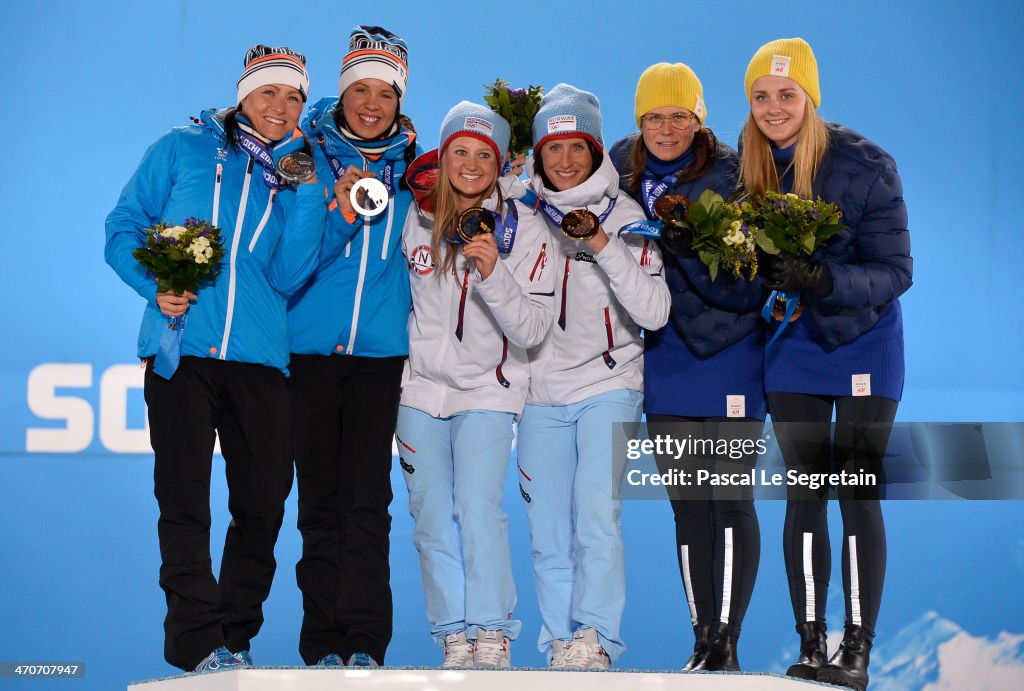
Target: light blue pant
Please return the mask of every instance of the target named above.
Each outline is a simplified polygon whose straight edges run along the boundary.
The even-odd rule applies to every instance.
[[[620,518],[621,500],[612,499],[613,484],[621,483],[625,463],[612,464],[612,425],[616,422],[640,422],[643,397],[640,391],[618,390],[594,396],[569,406],[527,405],[519,423],[518,452],[521,482],[531,536],[535,583],[543,622],[538,642],[540,651],[549,653],[553,639],[569,639],[578,628],[594,628],[608,656],[614,661],[625,648],[619,631],[625,605],[625,570]]]
[[[488,411],[469,411],[446,418],[435,418],[417,409],[400,406],[396,433],[400,458],[409,493],[409,510],[415,521],[413,540],[419,553],[428,618],[434,640],[442,646],[446,635],[466,630],[468,638],[476,638],[477,629],[502,630],[511,639],[516,638],[522,624],[510,617],[516,601],[508,536],[508,519],[502,509],[503,487],[511,451],[513,414]]]

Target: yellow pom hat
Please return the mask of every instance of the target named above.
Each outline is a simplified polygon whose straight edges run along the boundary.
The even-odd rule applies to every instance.
[[[821,97],[817,63],[811,47],[803,38],[778,39],[761,46],[750,61],[745,76],[746,97],[750,100],[752,86],[757,79],[764,76],[776,76],[787,77],[798,83],[808,95],[815,107],[819,107]]]
[[[636,88],[635,105],[635,116],[638,129],[643,115],[658,107],[675,106],[684,108],[694,113],[702,124],[705,120],[707,112],[703,97],[703,90],[700,80],[690,67],[682,63],[671,64],[662,62],[648,67],[641,75]]]

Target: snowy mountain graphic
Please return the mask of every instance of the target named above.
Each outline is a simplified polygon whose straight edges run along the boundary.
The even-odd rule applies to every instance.
[[[1024,634],[1001,632],[994,638],[973,636],[955,623],[933,611],[925,614],[918,620],[904,628],[887,641],[883,641],[872,651],[870,671],[872,691],[1004,691],[1010,689],[1024,689]]]
[[[974,636],[955,623],[932,610],[887,640],[880,640],[872,651],[870,669],[870,691],[1005,691],[1024,688],[1024,634],[1002,631],[994,637]],[[797,645],[787,645],[769,671],[783,675],[798,653]],[[831,630],[828,636],[828,650],[830,655],[837,649],[842,637],[841,631]]]

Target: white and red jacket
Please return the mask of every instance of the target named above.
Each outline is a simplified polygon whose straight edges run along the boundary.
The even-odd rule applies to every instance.
[[[530,350],[531,381],[528,403],[544,405],[569,405],[598,394],[617,389],[643,390],[643,341],[640,329],[658,330],[668,321],[671,299],[662,271],[662,259],[656,242],[628,233],[619,238],[619,228],[646,218],[642,208],[625,194],[619,195],[618,176],[607,155],[596,172],[583,183],[565,192],[546,189],[537,175],[528,183],[534,192],[563,213],[584,207],[601,217],[614,199],[614,206],[601,225],[610,241],[595,257],[586,242],[568,239],[544,214],[550,243],[547,260],[554,270],[554,323],[543,344]],[[533,171],[533,161],[527,162],[526,171]]]
[[[466,261],[458,247],[454,270],[440,276],[429,251],[434,223],[433,215],[418,208],[409,212],[403,232],[402,247],[409,266],[412,302],[409,324],[409,357],[404,370],[401,403],[438,418],[473,409],[521,414],[529,386],[529,368],[526,350],[542,342],[552,325],[554,279],[550,256],[552,241],[542,217],[517,202],[506,200],[505,204],[517,203],[518,223],[511,252],[499,256],[496,266],[486,280]],[[482,205],[493,210],[497,201],[497,193]]]

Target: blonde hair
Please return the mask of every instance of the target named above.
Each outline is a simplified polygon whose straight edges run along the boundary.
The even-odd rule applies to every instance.
[[[456,192],[448,176],[445,160],[443,154],[439,156],[439,170],[437,180],[430,196],[433,202],[434,214],[434,226],[431,239],[431,253],[435,265],[441,267],[440,271],[435,272],[437,276],[449,274],[454,268],[457,249],[449,240],[457,236],[456,225],[461,212],[458,208],[458,200]],[[484,195],[485,200],[497,189],[497,173],[494,182]],[[503,213],[503,201],[500,189],[498,189],[498,203],[496,209],[499,214]]]
[[[803,123],[799,132],[793,160],[793,187],[791,191],[802,198],[812,199],[814,178],[829,146],[829,134],[810,98],[806,98]],[[749,115],[741,134],[742,149],[739,174],[740,184],[748,195],[760,195],[770,190],[781,192],[778,172],[772,154],[771,142],[761,131],[753,117]]]

